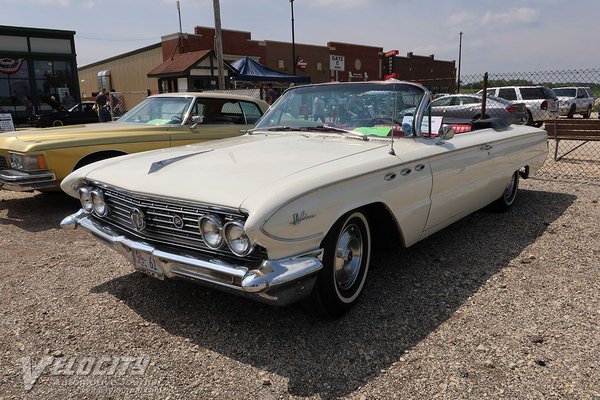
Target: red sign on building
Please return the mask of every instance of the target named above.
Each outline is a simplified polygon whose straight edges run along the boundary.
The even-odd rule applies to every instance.
[[[297,57],[296,63],[296,67],[301,70],[304,71],[305,71],[307,66],[307,62],[302,58],[301,57]]]

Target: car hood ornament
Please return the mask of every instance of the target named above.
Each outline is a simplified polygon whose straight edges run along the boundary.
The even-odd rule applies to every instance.
[[[151,164],[148,174],[151,174],[160,170],[163,168],[176,162],[196,155],[201,154],[208,152],[213,151],[213,149],[203,151],[189,154],[168,159],[157,161]]]

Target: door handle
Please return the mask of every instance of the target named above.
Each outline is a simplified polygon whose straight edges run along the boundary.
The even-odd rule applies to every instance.
[[[480,150],[485,150],[485,151],[489,150],[493,148],[494,147],[488,144],[485,144],[480,147]]]

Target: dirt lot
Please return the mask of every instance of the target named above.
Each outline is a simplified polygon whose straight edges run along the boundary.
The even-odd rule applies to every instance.
[[[59,221],[79,206],[64,196],[0,191],[0,305],[0,399],[50,398],[332,398],[471,399],[494,398],[525,399],[600,399],[600,186],[533,179],[523,182],[516,206],[506,214],[477,213],[410,248],[376,255],[367,289],[359,305],[340,321],[321,320],[298,307],[273,308],[183,282],[161,282],[137,273],[120,257],[82,232],[59,230]]]

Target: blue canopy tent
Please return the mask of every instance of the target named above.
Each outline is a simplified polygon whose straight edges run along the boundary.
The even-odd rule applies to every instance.
[[[298,76],[282,73],[271,69],[261,64],[246,56],[233,62],[230,65],[238,71],[238,74],[234,74],[231,78],[232,80],[258,82],[286,82],[298,84],[306,84],[310,83],[310,76]]]

